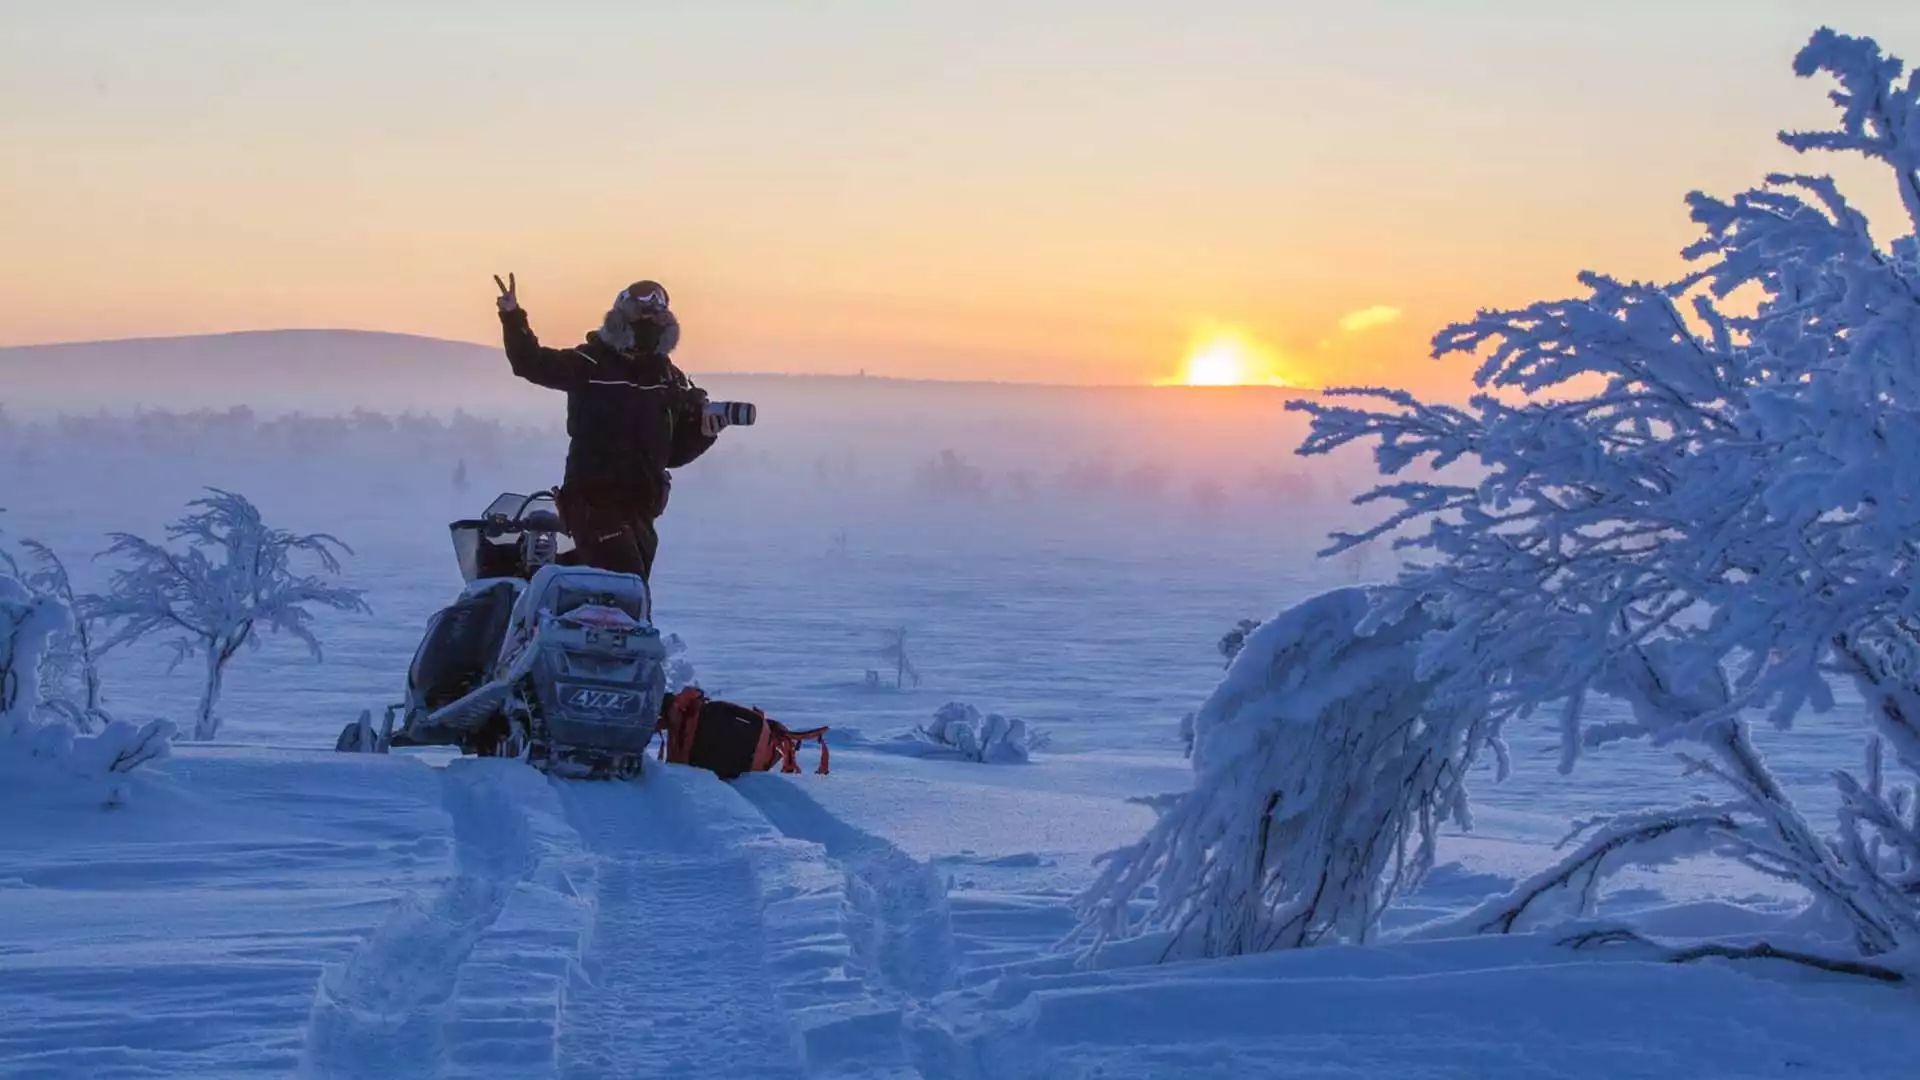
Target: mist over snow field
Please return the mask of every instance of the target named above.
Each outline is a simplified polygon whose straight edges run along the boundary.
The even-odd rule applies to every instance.
[[[934,447],[862,452],[850,477],[778,426],[728,433],[729,450],[682,472],[663,529],[655,619],[685,639],[702,685],[798,726],[834,725],[831,775],[752,775],[728,786],[705,772],[654,764],[632,785],[551,781],[517,764],[426,753],[335,755],[333,737],[360,710],[397,700],[423,624],[459,587],[445,525],[503,491],[550,484],[562,445],[548,431],[481,452],[446,446],[401,453],[372,435],[340,452],[173,453],[163,431],[145,452],[95,438],[0,455],[0,542],[34,536],[66,554],[85,588],[105,572],[87,559],[111,529],[156,535],[205,484],[246,492],[276,526],[333,532],[354,548],[342,581],[366,591],[374,616],[321,616],[322,664],[280,639],[234,661],[222,700],[223,735],[136,775],[116,810],[35,788],[0,793],[11,828],[0,834],[0,1075],[11,1077],[1223,1077],[1893,1077],[1915,1061],[1912,992],[1772,963],[1667,965],[1632,948],[1578,955],[1537,937],[1396,942],[1393,933],[1470,907],[1549,862],[1570,818],[1685,795],[1672,759],[1632,744],[1595,752],[1564,782],[1550,725],[1519,734],[1512,780],[1478,787],[1479,829],[1445,836],[1439,869],[1386,920],[1387,942],[1166,965],[1117,947],[1090,970],[1059,949],[1098,854],[1136,841],[1154,816],[1131,799],[1187,786],[1178,722],[1220,681],[1223,632],[1390,565],[1314,559],[1326,530],[1351,515],[1331,488],[1202,508],[1175,484],[1073,491],[1034,453],[1040,493],[1025,496],[994,468],[985,494],[947,491],[917,471]],[[1776,925],[1799,904],[1791,887],[1717,863],[1623,875],[1601,912],[1635,912],[1676,938]],[[893,752],[895,741],[953,699],[1024,720],[1050,737],[1028,764],[998,766]],[[199,686],[156,642],[110,656],[105,677],[115,716],[190,716]],[[1818,722],[1767,738],[1771,762],[1811,790],[1838,761]],[[902,628],[921,682],[894,689],[885,633]],[[470,487],[455,491],[452,470],[464,458]]]

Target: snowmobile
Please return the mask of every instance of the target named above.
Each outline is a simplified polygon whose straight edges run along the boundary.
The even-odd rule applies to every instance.
[[[391,747],[456,746],[465,754],[518,758],[549,774],[574,778],[629,778],[639,773],[644,754],[660,722],[667,685],[665,644],[653,624],[648,584],[639,576],[568,564],[574,546],[558,515],[551,491],[528,495],[503,493],[477,518],[450,523],[454,550],[466,586],[454,602],[431,617],[410,666],[405,701],[388,706],[377,730],[368,710],[343,730],[335,748],[344,752],[387,752]]]

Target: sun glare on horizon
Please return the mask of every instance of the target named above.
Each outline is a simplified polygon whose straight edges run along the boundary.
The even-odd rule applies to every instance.
[[[1254,385],[1286,387],[1294,385],[1278,373],[1272,355],[1241,331],[1228,327],[1210,329],[1196,336],[1176,376],[1156,381],[1161,386],[1218,387]]]

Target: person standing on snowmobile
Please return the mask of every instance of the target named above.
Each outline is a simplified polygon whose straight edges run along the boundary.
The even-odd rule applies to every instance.
[[[711,446],[727,421],[721,411],[706,409],[707,398],[669,358],[680,334],[664,288],[654,281],[637,281],[618,294],[601,327],[576,348],[556,349],[541,346],[516,298],[517,283],[511,273],[506,283],[495,277],[506,354],[513,373],[537,385],[566,392],[569,445],[563,482],[556,494],[556,507],[575,544],[576,563],[650,578],[659,543],[655,521],[666,509],[671,480],[668,470],[691,463]]]

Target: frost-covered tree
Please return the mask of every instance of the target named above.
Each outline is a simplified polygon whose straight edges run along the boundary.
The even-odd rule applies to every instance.
[[[35,596],[53,599],[69,613],[61,630],[48,639],[40,661],[37,709],[60,717],[84,734],[111,720],[103,705],[103,682],[99,667],[100,647],[94,619],[79,612],[79,603],[64,562],[49,546],[31,538],[19,542],[29,561],[25,567],[11,551],[0,547],[0,572],[9,575]]]
[[[1193,482],[1189,490],[1189,498],[1195,508],[1204,514],[1217,514],[1227,507],[1229,500],[1224,487],[1217,481],[1209,478]]]
[[[98,734],[77,737],[75,729],[67,723],[41,723],[35,715],[43,701],[39,681],[43,653],[51,640],[70,629],[70,612],[55,596],[33,591],[9,572],[0,569],[0,774],[8,782],[37,780],[49,772],[71,780],[106,781],[105,801],[116,803],[122,794],[116,780],[147,762],[167,757],[174,728],[169,721],[155,720],[139,725],[113,720]],[[30,766],[25,775],[20,774],[21,765]]]
[[[351,549],[328,534],[299,535],[266,526],[257,508],[241,495],[210,488],[211,494],[188,504],[197,508],[166,528],[169,540],[186,542],[184,550],[170,549],[126,533],[114,533],[104,557],[119,558],[126,564],[113,572],[108,593],[88,599],[89,612],[114,627],[102,648],[113,648],[156,634],[171,634],[176,664],[197,655],[204,657],[205,678],[194,729],[195,740],[213,739],[218,731],[217,704],[226,667],[242,647],[259,647],[261,631],[287,634],[303,642],[317,661],[323,653],[312,628],[314,605],[344,612],[370,612],[360,592],[293,570],[294,555],[311,555],[326,573],[338,574],[341,567],[336,551],[351,554]]]
[[[66,628],[49,641],[42,664],[41,708],[57,715],[85,734],[113,720],[104,706],[100,661],[102,650],[97,617],[90,613],[74,590],[64,561],[49,546],[32,539],[20,541],[31,561],[31,568],[22,568],[21,579],[28,589],[59,601],[70,613]]]
[[[913,483],[922,491],[941,498],[973,500],[984,499],[988,492],[987,480],[982,470],[951,449],[944,449],[936,456],[916,466]]]
[[[1409,608],[1390,619],[1370,620],[1370,598],[1362,589],[1343,589],[1316,597],[1256,626],[1194,719],[1193,785],[1180,795],[1145,800],[1159,816],[1142,841],[1101,857],[1101,873],[1076,904],[1094,949],[1115,938],[1161,933],[1166,958],[1233,955],[1335,940],[1366,941],[1389,902],[1431,867],[1438,827],[1449,819],[1467,825],[1466,775],[1481,753],[1497,748],[1480,702],[1464,696],[1443,704],[1432,699],[1438,675],[1421,669],[1421,641],[1445,625],[1421,607]]]
[[[1424,644],[1423,670],[1448,672],[1439,696],[1487,693],[1492,728],[1549,707],[1559,716],[1564,770],[1586,749],[1626,737],[1685,747],[1689,768],[1722,784],[1726,802],[1607,822],[1562,868],[1515,894],[1484,928],[1509,929],[1531,903],[1641,842],[1716,850],[1803,886],[1856,954],[1892,958],[1920,947],[1920,506],[1920,81],[1871,41],[1820,29],[1794,60],[1796,74],[1837,79],[1835,129],[1780,136],[1791,149],[1849,152],[1880,168],[1904,211],[1883,247],[1831,177],[1781,174],[1728,200],[1695,193],[1688,200],[1703,236],[1685,252],[1697,267],[1674,283],[1641,285],[1587,272],[1584,296],[1481,314],[1436,336],[1435,355],[1479,354],[1478,394],[1465,409],[1425,402],[1399,390],[1344,390],[1376,404],[1290,403],[1313,415],[1307,455],[1369,440],[1384,476],[1425,464],[1434,474],[1384,483],[1359,500],[1395,506],[1373,530],[1336,536],[1333,552],[1406,527],[1396,546],[1426,553],[1403,571],[1380,620],[1415,602],[1441,602],[1453,625]],[[1831,679],[1849,679],[1865,700],[1860,772],[1837,772],[1841,813],[1830,834],[1815,829],[1754,749],[1750,716],[1788,727],[1801,712],[1832,707]],[[1591,724],[1585,705],[1598,694],[1630,704],[1630,722]]]
[[[40,674],[42,657],[48,641],[68,627],[68,610],[55,599],[30,590],[7,569],[0,569],[0,738],[17,739],[32,727],[40,699]]]

